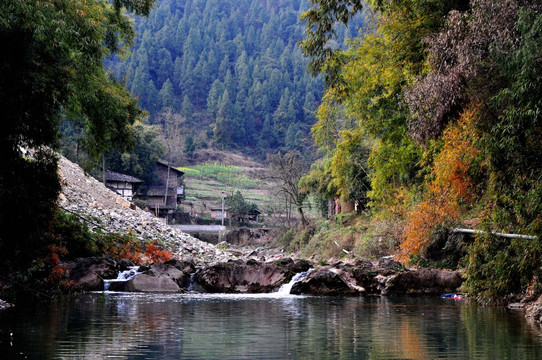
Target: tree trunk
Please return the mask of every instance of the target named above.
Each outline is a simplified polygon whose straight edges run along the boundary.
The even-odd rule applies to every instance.
[[[297,206],[297,210],[301,218],[302,227],[303,226],[304,226],[308,224],[308,223],[304,215],[304,214],[303,210],[301,206]]]

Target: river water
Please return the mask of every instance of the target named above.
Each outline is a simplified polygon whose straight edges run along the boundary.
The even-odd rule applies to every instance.
[[[435,298],[384,298],[306,297],[276,294],[260,295],[239,295],[91,293],[70,300],[45,303],[21,304],[0,314],[0,358],[7,359],[315,359],[542,359],[542,338],[539,328],[526,322],[522,312],[493,307],[483,307],[458,301]]]

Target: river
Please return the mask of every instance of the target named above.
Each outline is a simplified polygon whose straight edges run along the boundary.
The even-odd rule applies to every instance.
[[[529,359],[542,359],[542,338],[538,328],[527,323],[521,311],[510,311],[500,307],[483,307],[458,301],[435,298],[388,298],[308,297],[272,294],[264,295],[241,295],[89,293],[64,301],[22,304],[0,313],[0,358],[5,359],[255,359]]]

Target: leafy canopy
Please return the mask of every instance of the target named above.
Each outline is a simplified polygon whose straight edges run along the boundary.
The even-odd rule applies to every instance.
[[[24,254],[23,259],[37,248],[52,214],[53,205],[60,189],[56,171],[56,158],[52,151],[58,144],[60,119],[76,120],[82,124],[89,139],[90,153],[95,156],[114,146],[125,146],[129,144],[128,127],[141,112],[136,102],[124,88],[107,74],[103,65],[104,59],[114,54],[124,54],[134,37],[132,22],[123,12],[125,7],[136,14],[148,15],[153,0],[121,0],[110,3],[94,0],[66,0],[32,1],[5,0],[0,3],[0,48],[0,102],[4,115],[0,130],[0,159],[3,165],[0,171],[0,225],[3,229],[0,242],[2,256],[13,259],[13,255]],[[20,234],[17,243],[4,234]],[[30,220],[32,226],[25,225]]]

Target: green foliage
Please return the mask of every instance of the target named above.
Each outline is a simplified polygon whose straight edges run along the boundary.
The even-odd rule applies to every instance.
[[[351,2],[330,1],[309,11],[312,29],[304,46],[315,45],[314,62],[320,72],[333,71],[339,81],[331,81],[318,111],[318,121],[313,128],[313,136],[331,162],[328,173],[321,165],[303,183],[308,188],[323,189],[321,184],[333,182],[344,196],[344,184],[352,184],[352,180],[340,181],[349,171],[348,159],[355,159],[367,138],[372,146],[367,161],[371,189],[368,193],[375,220],[392,216],[407,223],[392,238],[402,240],[403,255],[418,257],[419,263],[428,263],[424,253],[439,241],[435,234],[439,228],[471,218],[470,224],[484,223],[484,228],[497,231],[539,235],[542,227],[542,161],[541,114],[542,102],[542,63],[539,55],[542,45],[542,20],[539,3],[534,1],[512,2],[501,0],[482,0],[473,2],[458,0],[442,1],[371,1],[367,3],[375,12],[375,27],[350,43],[350,49],[332,55],[332,49],[326,49],[331,30],[329,19],[350,19],[354,10]],[[521,294],[530,285],[539,285],[540,240],[506,239],[487,236],[476,239],[466,260],[468,290],[474,295],[490,301],[501,300],[510,293]]]
[[[296,233],[296,229],[292,228],[293,229],[289,229],[280,237],[279,242],[284,248],[288,249],[294,238]]]
[[[184,140],[183,152],[189,157],[192,157],[196,148],[196,144],[192,135],[191,134],[187,134]]]
[[[336,24],[341,23],[345,25],[352,19],[357,12],[361,11],[364,3],[360,0],[338,1],[311,0],[312,7],[301,15],[301,20],[306,21],[305,33],[306,37],[302,42],[301,47],[306,55],[311,57],[310,68],[313,73],[324,72],[327,83],[333,84],[339,81],[338,74],[344,60],[341,52],[329,46],[330,41],[337,32]]]
[[[341,131],[341,140],[337,144],[337,148],[331,159],[330,170],[333,178],[334,186],[339,189],[337,193],[343,198],[351,202],[357,201],[360,207],[363,208],[367,205],[368,199],[368,193],[370,190],[370,184],[368,162],[370,147],[367,140],[362,137],[360,131]]]
[[[505,82],[492,99],[492,103],[499,113],[497,117],[490,118],[483,126],[487,133],[486,145],[491,153],[493,165],[498,169],[505,169],[515,172],[518,167],[522,173],[528,174],[532,171],[539,172],[542,167],[542,160],[540,156],[542,152],[542,120],[541,115],[542,103],[542,61],[537,55],[542,49],[542,15],[533,11],[523,11],[519,14],[517,26],[522,40],[518,47],[512,54],[506,53],[497,53],[496,57],[504,76]]]
[[[323,85],[321,77],[312,77],[306,71],[307,60],[296,44],[302,37],[303,26],[297,18],[308,5],[308,0],[290,2],[237,0],[212,1],[208,0],[189,0],[181,2],[160,1],[148,19],[136,19],[135,26],[139,35],[130,58],[122,63],[115,58],[108,62],[118,79],[123,79],[134,94],[139,96],[139,105],[149,112],[152,122],[156,121],[157,115],[168,106],[176,113],[180,113],[187,121],[182,127],[184,133],[192,133],[197,143],[214,144],[219,148],[241,149],[263,158],[269,150],[291,150],[308,151],[309,131],[315,119],[313,113],[319,103]],[[337,32],[338,42],[357,33],[361,21],[357,20],[350,28],[342,28]],[[286,142],[286,133],[293,122],[296,131]]]
[[[209,163],[205,164],[197,165],[189,167],[179,167],[178,169],[194,177],[213,179],[227,186],[248,188],[249,187],[255,187],[258,182],[254,179],[247,177],[242,167],[215,163]]]
[[[337,194],[338,190],[334,183],[331,168],[331,163],[329,159],[323,158],[313,163],[311,166],[310,172],[302,177],[298,183],[302,192],[316,194],[326,200],[326,217],[327,215],[327,199],[333,198]]]
[[[70,258],[97,256],[99,252],[98,246],[96,242],[97,238],[89,229],[87,223],[77,216],[77,215],[60,210],[56,210],[53,221],[51,235],[53,238],[48,241],[52,244],[62,247],[66,249],[66,255],[69,254]]]
[[[135,101],[124,88],[106,73],[103,64],[105,58],[114,54],[124,54],[133,41],[134,31],[131,21],[123,12],[126,7],[138,14],[148,14],[153,0],[115,2],[112,6],[105,2],[57,1],[32,2],[8,0],[0,3],[0,46],[2,50],[0,57],[0,105],[5,112],[0,131],[0,159],[3,165],[0,170],[0,225],[3,229],[0,242],[2,260],[23,263],[34,256],[33,252],[43,244],[43,236],[51,220],[54,202],[60,189],[56,172],[57,158],[52,152],[58,145],[60,119],[79,122],[87,139],[87,152],[94,158],[114,146],[121,147],[130,145],[128,127],[140,113]],[[17,233],[18,241],[11,237]]]
[[[292,228],[287,230],[280,238],[279,243],[283,246],[286,251],[291,252],[299,252],[310,240],[314,233],[314,228],[310,226],[305,226],[301,228]]]
[[[155,125],[150,125],[142,121],[138,121],[130,127],[131,133],[134,140],[134,147],[129,151],[121,152],[117,150],[110,151],[106,159],[106,165],[108,169],[133,176],[141,179],[148,184],[152,184],[156,175],[152,171],[156,164],[156,161],[162,158],[165,153],[166,147],[165,142],[161,135],[161,129]]]
[[[238,189],[235,193],[230,195],[225,198],[225,202],[226,206],[230,209],[231,213],[237,215],[245,215],[250,213],[250,212],[258,210],[256,203],[249,203],[245,200],[243,196]]]
[[[470,249],[466,261],[466,271],[467,279],[463,286],[467,292],[486,302],[504,303],[516,300],[512,297],[524,294],[534,279],[537,285],[536,292],[540,294],[541,290],[538,280],[542,274],[540,264],[542,256],[542,244],[540,236],[536,239],[511,239],[488,235],[479,235]]]

